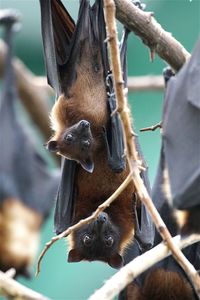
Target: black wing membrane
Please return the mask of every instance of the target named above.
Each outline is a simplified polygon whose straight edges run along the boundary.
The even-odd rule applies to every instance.
[[[7,198],[12,197],[18,198],[29,207],[40,213],[44,217],[48,215],[52,207],[58,184],[59,176],[58,174],[50,174],[48,170],[45,162],[35,149],[35,148],[29,135],[24,131],[23,126],[18,120],[17,113],[15,105],[18,97],[17,92],[15,79],[12,64],[12,47],[11,43],[14,30],[13,14],[9,11],[9,15],[0,21],[0,23],[5,25],[5,40],[8,46],[8,51],[6,59],[4,77],[3,91],[0,102],[0,143],[1,149],[0,172],[0,202]],[[5,12],[6,16],[8,12]]]
[[[102,0],[96,1],[91,7],[88,0],[81,0],[78,17],[76,25],[63,5],[60,0],[40,0],[41,10],[41,14],[42,32],[46,65],[49,84],[54,88],[58,97],[62,93],[67,94],[68,89],[72,84],[76,78],[76,69],[79,63],[80,58],[82,54],[83,45],[86,41],[90,49],[92,62],[95,64],[96,48],[101,49],[101,58],[104,70],[105,82],[107,76],[110,71],[108,60],[107,48],[105,42],[106,34]],[[74,185],[76,162],[68,161],[64,161],[62,171],[63,172],[62,179],[57,197],[57,202],[55,214],[55,231],[58,233],[67,228],[71,223],[72,212],[70,211],[73,206]],[[105,138],[108,149],[108,163],[114,171],[119,172],[125,168],[125,163],[122,130],[118,112],[110,120],[110,124],[106,133]],[[113,92],[113,86],[106,87],[110,95],[108,98],[108,107],[110,114],[116,109],[116,101]]]
[[[168,170],[172,196],[174,206],[179,209],[186,209],[191,208],[200,204],[200,144],[199,140],[200,136],[200,63],[200,40],[199,40],[194,50],[190,59],[181,69],[176,76],[169,80],[165,97],[165,104],[163,120],[163,138],[166,163]]]

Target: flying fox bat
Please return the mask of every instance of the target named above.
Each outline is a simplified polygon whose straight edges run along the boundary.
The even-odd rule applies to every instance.
[[[78,18],[76,25],[63,5],[59,0],[46,1],[40,0],[43,42],[48,81],[54,89],[58,98],[51,112],[52,129],[56,132],[47,144],[48,150],[57,152],[65,157],[62,166],[62,176],[58,193],[55,211],[55,230],[58,234],[71,225],[88,216],[119,187],[128,175],[125,158],[121,125],[118,113],[110,116],[116,107],[116,101],[113,86],[112,78],[105,41],[106,37],[102,0],[97,1],[91,6],[88,0],[81,0]],[[68,257],[68,262],[77,262],[83,260],[93,261],[98,260],[106,262],[113,267],[120,267],[123,263],[123,252],[133,240],[135,230],[141,244],[151,244],[154,231],[153,225],[145,209],[136,198],[134,185],[132,181],[111,206],[101,213],[97,220],[75,232],[69,237],[70,249]],[[125,31],[121,45],[121,60],[124,73],[124,80],[126,83],[126,42],[129,31]],[[136,229],[136,224],[142,225]]]
[[[199,40],[190,58],[176,75],[170,79],[166,89],[163,119],[163,148],[166,168],[168,173],[172,205],[178,210],[176,214],[183,234],[191,232],[200,232],[200,225],[199,221],[200,213],[200,144],[199,140],[200,120],[200,101],[199,97],[200,91],[200,86],[199,82],[200,74],[200,40]]]
[[[0,103],[0,138],[1,150],[0,173],[0,269],[5,271],[13,266],[19,274],[28,275],[28,271],[36,256],[39,240],[41,226],[53,206],[54,196],[56,193],[59,177],[55,174],[50,174],[47,168],[47,164],[36,150],[33,144],[33,139],[25,132],[23,128],[25,124],[19,121],[19,117],[17,113],[15,105],[18,97],[12,64],[12,39],[15,29],[15,24],[18,19],[18,13],[11,10],[2,10],[0,14],[0,25],[3,25],[5,29],[5,41],[8,47],[8,51],[5,64],[4,79]]]
[[[120,300],[162,300],[178,299],[191,300],[197,300],[199,299],[195,293],[193,288],[186,275],[179,265],[171,255],[155,265],[135,279],[133,283],[130,284],[121,296]],[[164,182],[163,169],[165,164],[163,146],[162,146],[159,164],[152,190],[152,199],[159,213],[164,221],[172,236],[179,234],[179,229],[174,214],[173,209],[168,203],[165,190],[164,192]],[[199,250],[200,252],[200,243],[196,243],[184,249],[183,253],[198,271],[200,267]],[[154,246],[158,245],[162,240],[160,235],[156,230],[154,241]]]

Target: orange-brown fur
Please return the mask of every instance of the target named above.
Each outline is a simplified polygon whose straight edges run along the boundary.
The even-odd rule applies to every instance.
[[[90,56],[85,55],[77,68],[77,78],[71,87],[66,94],[61,95],[56,102],[52,110],[50,118],[51,120],[52,128],[55,132],[55,134],[52,138],[52,140],[59,140],[62,134],[65,129],[84,119],[90,122],[92,134],[96,135],[96,143],[99,137],[103,127],[107,125],[108,115],[107,110],[106,95],[105,84],[103,78],[103,72],[101,63],[100,65],[100,69],[96,74],[92,69],[93,67]]]
[[[76,186],[78,191],[77,196],[75,199],[75,212],[74,223],[85,217],[90,215],[97,207],[100,204],[105,201],[108,197],[112,195],[119,186],[125,179],[127,175],[128,171],[124,171],[121,173],[114,173],[109,167],[107,163],[107,159],[106,154],[102,151],[95,159],[95,165],[94,172],[91,174],[87,172],[80,168],[77,174],[77,181]],[[133,199],[134,195],[133,194],[135,190],[133,183],[131,182],[127,187],[110,206],[106,210],[111,219],[123,229],[123,234],[122,238],[120,242],[120,253],[124,250],[132,240],[134,233],[134,228]],[[73,247],[73,241],[70,246]]]
[[[77,78],[71,87],[65,94],[61,96],[55,104],[52,110],[51,115],[52,128],[54,129],[55,133],[51,140],[59,140],[66,128],[70,127],[83,119],[89,121],[91,126],[91,130],[96,148],[93,146],[94,171],[91,175],[80,167],[76,174],[76,183],[77,195],[75,199],[75,212],[74,223],[85,217],[90,215],[93,211],[115,191],[125,179],[128,174],[127,170],[119,174],[114,173],[108,165],[105,145],[102,134],[103,128],[107,126],[108,119],[107,100],[105,82],[103,75],[103,69],[99,58],[99,71],[95,72],[91,60],[90,52],[82,50],[84,54],[77,68]],[[133,183],[130,183],[128,187],[122,192],[118,198],[106,211],[113,220],[123,228],[123,235],[120,242],[120,251],[123,252],[127,245],[132,241],[134,229],[133,204],[133,194],[135,190]],[[70,248],[73,248],[73,234],[70,240]]]
[[[30,267],[34,260],[36,255],[39,242],[39,230],[42,222],[41,217],[39,214],[28,208],[21,202],[17,199],[13,198],[9,198],[4,200],[0,206],[0,267],[3,271],[13,267],[18,271],[24,270],[22,268]]]
[[[182,277],[178,273],[170,271],[166,271],[162,269],[158,269],[154,271],[149,273],[146,278],[144,284],[141,288],[134,284],[130,284],[127,289],[127,300],[184,300],[194,300],[194,296],[193,293],[192,288],[188,282]]]

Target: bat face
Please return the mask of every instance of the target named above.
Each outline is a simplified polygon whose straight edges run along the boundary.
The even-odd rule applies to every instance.
[[[87,120],[82,120],[70,127],[65,129],[60,135],[57,139],[50,140],[47,144],[47,149],[52,152],[56,152],[61,155],[69,159],[79,162],[84,169],[92,174],[94,168],[94,164],[92,160],[93,139],[92,134],[90,128],[90,124]]]
[[[119,229],[115,226],[111,222],[107,214],[104,212],[99,215],[97,219],[90,224],[82,228],[73,234],[74,245],[69,252],[68,257],[68,262],[78,262],[84,260],[92,261],[97,260],[102,261],[108,263],[111,267],[115,268],[119,268],[123,265],[123,260],[119,253],[119,239],[120,241],[119,233]]]

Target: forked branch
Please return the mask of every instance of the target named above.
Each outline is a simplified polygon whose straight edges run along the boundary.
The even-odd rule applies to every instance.
[[[150,250],[141,255],[137,257],[125,266],[118,272],[109,279],[107,280],[105,284],[90,297],[89,300],[101,300],[105,299],[108,300],[112,299],[139,275],[151,267],[156,263],[160,261],[170,255],[171,253],[166,245],[163,242],[158,245]],[[200,235],[193,235],[181,240],[179,235],[173,238],[173,242],[177,247],[181,248],[181,249],[200,241]]]
[[[161,235],[163,239],[167,244],[172,254],[176,260],[185,271],[190,281],[191,281],[198,296],[200,296],[200,278],[197,272],[191,263],[187,259],[180,250],[176,244],[174,244],[171,235],[153,203],[140,176],[140,172],[138,164],[139,159],[134,140],[134,136],[132,134],[132,130],[131,121],[127,104],[127,99],[124,92],[124,86],[122,78],[122,74],[120,60],[118,42],[117,31],[115,17],[115,12],[116,10],[114,0],[104,0],[104,9],[106,25],[107,34],[109,45],[111,64],[113,75],[114,84],[115,92],[117,100],[117,109],[121,117],[128,163],[133,179],[132,177],[138,195],[140,199],[144,204],[148,210],[153,220],[158,231]]]

